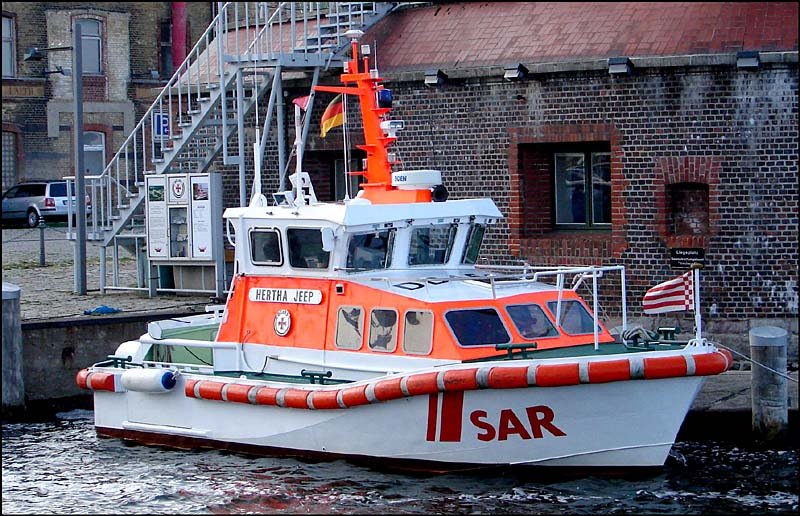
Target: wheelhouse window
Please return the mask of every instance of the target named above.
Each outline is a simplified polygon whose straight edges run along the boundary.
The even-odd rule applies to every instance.
[[[391,257],[395,234],[395,229],[385,230],[353,235],[350,239],[348,246],[348,250],[346,266],[349,269],[364,270],[388,268],[391,264]]]
[[[91,19],[80,19],[75,22],[81,26],[82,64],[83,73],[88,74],[102,74],[102,52],[101,25],[99,21]]]
[[[555,177],[555,218],[557,227],[578,229],[585,228],[608,228],[611,223],[611,195],[610,152],[586,152],[584,153],[554,153]]]
[[[526,304],[524,305],[509,305],[506,309],[514,325],[523,338],[530,339],[557,336],[558,332],[547,317],[541,307],[535,304]]]
[[[392,352],[396,349],[397,339],[398,317],[397,311],[390,309],[374,309],[371,311],[368,344],[370,349],[380,351]]]
[[[251,231],[250,236],[251,258],[254,264],[262,265],[277,266],[282,265],[283,261],[281,248],[280,235],[277,230],[270,230],[256,229]]]
[[[446,312],[445,318],[459,344],[463,346],[494,345],[508,343],[511,339],[497,311],[491,307],[481,309],[453,310]]]
[[[433,312],[426,310],[409,310],[405,313],[404,320],[404,331],[402,348],[405,353],[425,355],[430,353],[432,349],[433,325]]]
[[[289,260],[291,267],[295,268],[316,269],[327,269],[329,265],[330,253],[323,250],[322,234],[320,228],[291,228],[287,230],[287,237],[289,249]]]
[[[575,335],[593,333],[593,318],[580,302],[572,300],[561,301],[559,326],[568,334]],[[552,301],[547,303],[548,310],[556,317],[558,307],[558,302]]]
[[[2,77],[16,77],[15,28],[14,18],[10,16],[2,16]]]
[[[445,224],[443,225],[435,225],[424,227],[417,227],[413,229],[409,251],[408,263],[413,266],[426,265],[438,265],[446,263],[449,259],[453,244],[457,228],[456,224]]]
[[[362,307],[356,306],[341,306],[338,311],[335,343],[337,348],[357,350],[362,346],[362,329],[364,325],[364,311]]]
[[[486,226],[482,224],[472,224],[469,229],[463,256],[462,259],[462,263],[472,265],[476,264],[481,248],[482,243],[486,228]]]

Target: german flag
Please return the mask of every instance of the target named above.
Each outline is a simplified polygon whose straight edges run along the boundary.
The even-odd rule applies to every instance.
[[[329,130],[335,127],[342,126],[344,122],[344,118],[342,98],[342,94],[339,94],[331,101],[325,110],[320,121],[321,131],[321,137],[325,137]]]

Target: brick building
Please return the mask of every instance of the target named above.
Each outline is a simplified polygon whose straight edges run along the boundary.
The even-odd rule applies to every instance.
[[[25,51],[31,47],[46,48],[72,46],[71,26],[77,20],[82,26],[85,163],[90,173],[95,174],[102,170],[149,106],[158,90],[171,75],[212,19],[213,2],[4,2],[2,8],[3,25],[2,34],[2,186],[4,190],[15,182],[31,179],[55,179],[74,174],[72,122],[72,77],[53,71],[72,67],[71,51],[48,51],[42,61],[24,61]]]
[[[392,116],[407,122],[394,148],[407,169],[439,168],[452,198],[488,194],[507,218],[489,232],[486,256],[511,263],[550,264],[618,263],[626,266],[630,315],[641,316],[641,298],[647,288],[685,271],[671,265],[671,251],[689,248],[704,251],[706,267],[702,277],[705,330],[724,341],[746,346],[749,327],[765,323],[790,329],[792,361],[797,361],[798,259],[798,6],[792,3],[500,3],[444,3],[395,11],[361,39],[376,46],[376,61],[396,100]],[[333,132],[327,138],[311,137],[306,154],[309,171],[341,144]],[[660,319],[691,332],[691,313]],[[528,70],[520,78],[504,79],[507,66],[513,73],[518,63]],[[334,181],[318,177],[314,185],[331,193]],[[425,74],[441,70],[439,84],[425,85]],[[321,97],[317,107],[319,117],[328,99]]]

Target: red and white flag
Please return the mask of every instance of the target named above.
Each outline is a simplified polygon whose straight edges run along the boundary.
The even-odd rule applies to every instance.
[[[690,271],[678,277],[659,284],[653,287],[647,291],[643,299],[644,314],[655,314],[675,311],[694,310],[694,291],[693,272]]]

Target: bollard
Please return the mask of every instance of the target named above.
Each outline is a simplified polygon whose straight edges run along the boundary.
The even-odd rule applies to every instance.
[[[765,441],[779,441],[787,437],[788,421],[788,395],[786,379],[755,363],[752,366],[751,388],[752,402],[752,428],[756,438]],[[764,326],[751,329],[749,335],[751,355],[752,360],[786,375],[787,371],[787,331],[778,327]]]
[[[20,287],[3,281],[2,286],[2,411],[4,415],[25,408],[25,393],[23,377],[23,355],[21,325],[20,298]]]
[[[39,266],[42,267],[46,266],[45,251],[45,233],[46,225],[43,217],[41,217],[38,224],[39,232],[40,251],[39,260]]]

